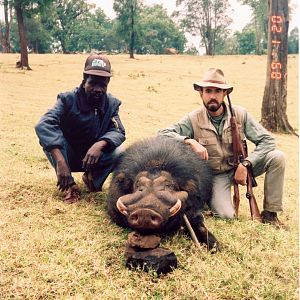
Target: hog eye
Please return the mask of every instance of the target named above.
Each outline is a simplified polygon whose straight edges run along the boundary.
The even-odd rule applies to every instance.
[[[164,189],[173,190],[175,190],[175,188],[174,184],[170,183],[166,183],[164,186]]]
[[[144,190],[144,186],[140,185],[136,185],[136,191],[140,191],[140,192]]]

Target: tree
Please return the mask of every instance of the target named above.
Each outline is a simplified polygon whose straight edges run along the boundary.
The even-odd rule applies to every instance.
[[[10,39],[10,31],[12,20],[12,13],[11,6],[9,6],[8,0],[4,0],[3,2],[4,14],[4,20],[5,22],[3,27],[4,29],[2,33],[2,25],[0,28],[1,37],[2,51],[5,53],[9,53],[11,52]]]
[[[134,52],[136,44],[137,36],[139,21],[139,15],[141,11],[143,4],[141,0],[114,0],[113,7],[116,13],[117,17],[117,32],[119,36],[123,38],[125,42],[129,47],[130,58],[134,58]]]
[[[289,21],[288,4],[288,0],[268,0],[268,11],[269,23],[268,28],[269,32],[268,37],[268,47],[267,74],[261,113],[261,122],[264,127],[271,131],[276,132],[292,133],[297,135],[289,123],[286,112],[287,104],[287,49],[288,45],[287,41]]]
[[[214,54],[219,55],[233,54],[232,53],[233,49],[234,49],[235,45],[231,45],[232,40],[230,38],[230,33],[229,29],[225,28],[220,28],[217,35],[218,38],[215,40],[214,47]]]
[[[47,53],[51,51],[51,47],[53,40],[53,39],[50,32],[44,26],[41,14],[37,14],[33,15],[29,18],[25,18],[26,29],[27,35],[27,46],[29,50],[35,53]]]
[[[139,37],[137,40],[136,49],[137,53],[144,54],[163,54],[166,47],[167,48],[176,48],[179,52],[183,52],[184,46],[186,40],[184,34],[176,25],[168,15],[166,9],[164,9],[162,5],[154,5],[152,6],[146,6],[143,10],[140,15]]]
[[[226,38],[226,29],[232,21],[228,14],[229,3],[228,0],[182,0],[177,3],[183,6],[177,14],[176,14],[178,18],[185,30],[193,35],[197,35],[201,37],[201,46],[205,46],[206,54],[209,55],[214,55],[215,51],[216,45],[224,42],[224,35]]]
[[[84,0],[58,0],[53,3],[54,8],[54,12],[56,16],[56,22],[53,34],[56,40],[58,40],[60,44],[63,53],[67,53],[72,52],[72,37],[73,39],[77,27],[82,23],[84,19],[90,16],[89,10],[95,7],[92,5],[86,4]]]
[[[251,54],[255,53],[256,49],[256,36],[255,31],[250,27],[252,26],[247,26],[242,30],[241,34],[240,32],[236,32],[235,34],[237,38],[238,46],[238,54]]]
[[[256,41],[256,45],[255,54],[260,55],[264,53],[264,49],[265,49],[267,45],[268,31],[268,10],[267,1],[265,0],[238,0],[243,3],[242,4],[250,6],[252,13],[251,27],[253,27],[255,34]]]
[[[16,65],[22,69],[27,67],[27,70],[31,70],[28,59],[27,43],[25,26],[24,23],[23,13],[24,7],[22,7],[22,2],[16,0],[13,5],[14,9],[15,10],[17,19],[20,44],[20,46],[21,56],[19,64]]]
[[[16,65],[22,69],[32,70],[31,69],[29,65],[28,56],[27,42],[26,31],[24,21],[24,16],[27,12],[29,14],[43,9],[48,3],[52,1],[53,0],[9,0],[8,3],[12,6],[15,11],[17,20],[19,36],[21,57],[19,63]]]
[[[24,21],[26,32],[27,48],[29,52],[40,53],[48,53],[52,51],[55,40],[53,36],[53,29],[55,25],[57,19],[52,8],[48,7],[41,10],[26,10],[24,14]],[[18,30],[18,26],[16,18],[13,18],[11,29],[11,43],[13,52],[20,52],[19,37]],[[48,5],[51,6],[51,4]]]
[[[110,51],[110,50],[115,48],[114,40],[112,31],[113,27],[113,22],[107,18],[105,14],[102,9],[97,9],[94,13],[84,14],[77,22],[75,27],[74,25],[74,33],[70,41],[70,49],[73,51],[84,51],[91,52],[93,49]]]

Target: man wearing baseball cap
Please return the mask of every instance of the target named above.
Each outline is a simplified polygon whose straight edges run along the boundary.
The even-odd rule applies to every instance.
[[[42,116],[35,128],[40,143],[44,151],[56,172],[58,189],[65,192],[65,202],[72,203],[80,200],[80,190],[73,177],[71,172],[83,172],[82,179],[86,186],[89,192],[101,191],[102,186],[105,180],[113,169],[116,158],[122,150],[121,145],[125,139],[125,130],[119,116],[119,107],[121,104],[120,100],[107,93],[107,88],[110,81],[111,73],[111,64],[107,57],[102,55],[92,54],[86,60],[83,72],[83,80],[79,87],[70,92],[60,93],[57,98],[55,106]]]
[[[230,124],[230,110],[227,103],[224,102],[225,96],[233,91],[233,86],[227,84],[223,73],[220,69],[214,68],[210,68],[204,75],[202,80],[194,83],[194,90],[198,91],[203,102],[203,106],[189,113],[177,123],[165,129],[159,131],[159,134],[179,139],[190,146],[202,159],[207,160],[212,168],[215,175],[214,178],[212,198],[209,206],[215,215],[224,218],[235,218],[235,212],[231,197],[231,188],[234,179],[238,184],[246,185],[247,171],[247,167],[252,166],[254,177],[265,173],[263,210],[261,216],[264,223],[272,224],[278,228],[285,227],[278,219],[277,213],[282,211],[283,185],[284,180],[285,162],[284,154],[280,151],[275,149],[275,141],[268,131],[264,128],[243,108],[239,106],[233,106],[241,138],[249,140],[255,144],[255,148],[243,162],[238,165],[235,174],[234,172],[231,129]]]

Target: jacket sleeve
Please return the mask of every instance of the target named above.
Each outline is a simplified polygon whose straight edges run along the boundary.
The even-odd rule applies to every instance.
[[[193,138],[194,136],[193,130],[192,126],[191,121],[188,115],[186,115],[186,116],[179,121],[179,122],[172,125],[164,129],[162,129],[158,131],[158,135],[160,135],[170,137],[182,141],[188,138]]]
[[[65,113],[65,106],[61,98],[61,95],[58,95],[57,100],[55,106],[42,116],[35,128],[36,133],[39,139],[39,141],[44,150],[49,151],[55,148],[62,148],[64,143],[64,137],[60,126],[62,117]]]
[[[125,140],[125,129],[123,125],[119,116],[119,106],[118,106],[115,111],[110,120],[109,127],[107,131],[99,140],[104,140],[108,142],[108,146],[106,150],[110,151],[121,145]]]
[[[260,158],[265,156],[269,152],[275,150],[276,146],[275,140],[267,130],[259,123],[258,123],[247,111],[245,115],[244,128],[246,138],[255,144],[255,149],[248,155],[247,159],[254,165],[260,162]]]

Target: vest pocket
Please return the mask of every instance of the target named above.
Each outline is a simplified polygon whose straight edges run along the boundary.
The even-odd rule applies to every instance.
[[[203,137],[199,139],[199,143],[207,149],[209,156],[216,157],[218,156],[218,143],[216,137]]]
[[[217,173],[220,172],[221,168],[221,161],[220,157],[215,157],[209,156],[208,161],[208,162],[210,166],[213,170],[213,171]]]
[[[211,145],[216,145],[217,143],[216,138],[214,137],[202,137],[200,138],[199,139],[199,143],[204,146]]]

